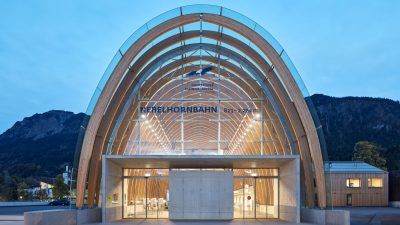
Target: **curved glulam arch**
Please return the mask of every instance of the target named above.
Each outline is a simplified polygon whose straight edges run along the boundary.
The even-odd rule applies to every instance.
[[[294,146],[301,155],[306,191],[306,201],[308,206],[313,206],[314,193],[312,179],[315,178],[317,198],[319,207],[326,207],[324,175],[322,158],[320,146],[314,123],[302,93],[303,87],[299,87],[285,62],[281,57],[283,51],[272,48],[276,43],[270,43],[261,35],[245,25],[233,19],[220,14],[194,13],[174,17],[160,23],[141,35],[129,48],[124,44],[123,48],[128,50],[120,52],[122,56],[112,71],[113,71],[105,84],[104,88],[100,88],[101,92],[94,108],[84,136],[80,156],[77,187],[77,207],[82,207],[86,181],[90,164],[88,192],[88,203],[89,207],[93,206],[96,190],[100,182],[99,177],[101,154],[106,152],[112,134],[116,134],[116,138],[112,138],[112,145],[119,143],[118,150],[114,153],[120,154],[127,142],[127,136],[133,130],[127,129],[128,122],[120,124],[121,120],[120,116],[124,110],[122,106],[128,100],[126,96],[129,95],[130,87],[135,86],[142,83],[134,76],[139,69],[134,66],[141,63],[143,67],[150,60],[144,56],[147,52],[150,56],[152,51],[160,52],[173,44],[167,44],[157,49],[151,48],[138,57],[141,52],[153,41],[169,31],[188,24],[197,22],[201,20],[221,27],[225,27],[247,38],[267,57],[268,61],[247,45],[232,37],[220,34],[220,38],[216,37],[217,32],[210,31],[200,32],[193,31],[174,36],[175,40],[169,39],[171,43],[182,42],[185,35],[202,35],[216,39],[221,42],[228,43],[245,53],[253,61],[248,64],[256,63],[253,67],[262,69],[259,75],[258,85],[263,86],[263,90],[270,92],[263,94],[273,96],[268,103],[273,105],[274,110],[273,114],[278,112],[279,122],[288,126],[284,132],[276,132],[278,126],[267,129],[270,136],[277,135],[279,139],[284,140],[288,134],[293,136],[289,144]],[[289,146],[282,146],[283,150],[287,150]],[[129,77],[134,77],[129,82],[127,81]],[[237,56],[233,61],[239,61]],[[136,115],[133,109],[132,116]],[[231,70],[236,69],[231,65]],[[164,76],[161,72],[158,76]],[[135,61],[131,67],[133,59]],[[267,63],[272,62],[272,66]],[[247,74],[242,74],[243,78]],[[118,129],[114,130],[117,125]]]

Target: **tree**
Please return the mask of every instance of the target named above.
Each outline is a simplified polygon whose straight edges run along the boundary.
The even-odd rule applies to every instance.
[[[68,195],[68,187],[64,182],[63,176],[61,175],[57,175],[54,183],[53,192],[53,197],[60,199],[67,195]]]
[[[13,201],[18,200],[18,191],[17,178],[15,177],[11,177],[8,172],[7,170],[6,170],[2,172],[0,187],[0,200],[3,201]]]
[[[355,144],[352,159],[354,161],[362,161],[367,163],[373,166],[380,168],[384,170],[387,170],[386,165],[386,159],[380,156],[380,154],[384,152],[384,149],[378,146],[373,143],[366,141],[360,141]]]
[[[32,200],[33,196],[32,193],[27,190],[29,188],[25,181],[21,181],[18,185],[18,192],[19,200],[25,201],[30,200]]]
[[[400,170],[400,145],[393,145],[395,146],[388,147],[384,154],[386,159],[387,159],[387,165],[388,171]]]

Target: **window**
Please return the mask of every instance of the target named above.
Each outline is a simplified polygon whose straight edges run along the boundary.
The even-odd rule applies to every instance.
[[[346,186],[349,187],[353,188],[357,188],[361,187],[361,179],[359,178],[347,178],[346,181]]]
[[[368,178],[368,187],[379,188],[383,187],[383,179],[381,178]]]

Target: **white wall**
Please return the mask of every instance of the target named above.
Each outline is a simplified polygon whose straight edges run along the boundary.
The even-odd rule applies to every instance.
[[[102,221],[105,222],[109,222],[123,219],[122,218],[122,174],[122,168],[116,164],[112,162],[103,156],[102,175],[103,175],[102,180],[102,216],[103,214]],[[117,201],[114,201],[114,195],[117,195]]]
[[[280,191],[279,196],[279,218],[288,221],[298,223],[300,222],[300,163],[299,158],[296,158],[287,163],[283,165],[279,168],[279,187]]]
[[[169,214],[169,218],[173,220],[184,219],[202,219],[225,220],[229,220],[233,218],[233,175],[232,171],[170,171],[169,176],[169,191],[170,195]]]

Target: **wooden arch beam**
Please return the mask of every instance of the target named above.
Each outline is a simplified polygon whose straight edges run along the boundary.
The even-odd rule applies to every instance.
[[[269,73],[268,80],[265,78],[265,83],[271,91],[275,88],[278,94],[274,94],[274,98],[281,101],[277,101],[278,105],[285,110],[288,115],[284,113],[283,114],[286,120],[293,124],[293,129],[297,140],[294,144],[298,146],[301,157],[307,195],[307,205],[311,207],[314,203],[314,189],[313,174],[311,166],[311,160],[306,135],[296,110],[286,93],[285,89],[273,71],[268,68],[270,68],[265,60],[263,61],[261,56],[260,56],[253,50],[246,45],[245,44],[241,45],[236,41],[225,35],[224,39],[236,47],[243,52],[248,53],[259,65],[265,72]],[[120,143],[117,143],[118,148],[124,148],[128,138],[126,133],[131,131],[125,127],[116,139]],[[252,65],[250,61],[230,50],[225,48],[221,48],[226,52],[240,58],[248,64]],[[214,33],[205,31],[204,33],[209,37],[213,37],[218,34],[215,31]],[[262,73],[253,65],[252,69],[261,75]],[[121,121],[129,121],[131,118],[125,118]],[[273,88],[268,82],[269,80],[273,85]],[[182,51],[182,46],[178,48]],[[204,44],[202,45],[206,46],[209,44]],[[165,55],[171,54],[167,52]],[[172,52],[177,50],[170,50]],[[117,152],[122,151],[118,149]],[[126,137],[125,139],[120,137]]]
[[[92,172],[96,171],[100,171],[100,169],[94,169],[89,172],[91,172],[91,176],[89,178],[89,188],[88,193],[94,193],[93,189],[94,187],[92,179],[93,179],[97,176],[93,173],[92,175]],[[92,195],[88,195],[88,201],[89,207],[93,206],[93,200],[94,196]],[[277,130],[280,135],[280,136],[284,136],[283,131],[283,129],[279,126],[273,130]],[[96,168],[96,164],[94,164],[96,159],[96,158],[93,157],[91,163],[91,168]],[[178,67],[182,64],[179,62],[175,62],[173,66],[168,69],[171,69],[177,67]],[[215,59],[211,57],[206,57],[203,59],[216,63]],[[243,74],[242,70],[236,67],[236,68],[232,70],[239,74]],[[229,65],[234,65],[227,62],[222,62],[221,66],[222,65],[226,67]],[[114,111],[113,106],[113,102],[111,102],[109,108],[110,110]],[[187,59],[184,61],[188,62],[195,61],[199,58],[195,58],[192,60]],[[250,86],[254,87],[255,86],[259,87],[259,85],[254,82]],[[104,122],[107,117],[108,119],[108,113],[106,113],[102,122]],[[279,143],[279,139],[275,137],[274,139],[276,143]],[[125,91],[125,93],[129,93],[132,89],[134,87],[130,87],[129,91]],[[274,117],[273,121],[279,121],[279,119]],[[273,112],[271,117],[277,116]],[[283,153],[282,150],[278,150],[277,152]],[[242,88],[248,91],[246,92],[249,92],[248,88]],[[103,149],[103,153],[104,153],[106,149],[104,147]],[[102,136],[98,135],[99,140],[103,140],[99,138]],[[242,77],[246,77],[248,75],[242,75]],[[159,84],[159,82],[157,81],[153,83]],[[144,89],[145,91],[149,88],[145,87]],[[268,106],[268,108],[272,108],[272,106]],[[127,121],[127,119],[123,119],[123,121]],[[122,150],[117,150],[115,151],[119,152]],[[97,164],[98,167],[102,164]],[[98,174],[97,179],[100,179]],[[259,90],[253,90],[253,92],[254,92]],[[272,132],[271,130],[271,134],[277,131]],[[98,184],[99,180],[95,183]],[[233,68],[234,67],[230,66],[228,67]],[[157,88],[161,87],[157,85]],[[107,147],[107,144],[103,146]],[[288,152],[284,153],[288,155]],[[131,76],[126,76],[129,77],[133,77]],[[161,74],[165,72],[165,71],[161,73]],[[100,130],[102,130],[101,127]],[[165,69],[164,67],[163,70]]]
[[[215,59],[212,58],[212,57],[208,57],[210,58],[209,61],[211,61],[215,63],[216,63]],[[130,119],[123,119],[123,121],[127,121]],[[275,119],[275,121],[280,121],[277,119]],[[117,150],[117,152],[120,152],[120,150]],[[123,141],[121,142],[126,143],[126,140],[125,142]],[[235,53],[230,52],[233,54]],[[262,73],[260,72],[259,72],[260,74]],[[124,134],[123,136],[125,136]],[[281,134],[280,136],[282,136]],[[179,65],[179,64],[178,63],[178,65]],[[254,69],[255,69],[255,68],[254,67]],[[239,69],[238,68],[238,70],[239,70]],[[146,71],[146,70],[145,69],[145,71]],[[132,90],[132,89],[131,88],[131,90]],[[129,92],[129,91],[128,90],[128,92]],[[127,136],[126,135],[126,137],[127,137]],[[117,139],[118,139],[118,138],[117,137]]]
[[[227,17],[209,14],[203,14],[204,21],[224,26],[241,34],[250,40],[264,52],[275,67],[288,90],[296,108],[306,132],[308,142],[316,173],[317,192],[319,196],[318,200],[320,207],[325,207],[326,203],[325,194],[324,172],[321,152],[318,138],[314,124],[310,113],[302,95],[301,91],[284,62],[280,56],[267,41],[254,31],[240,23]],[[77,191],[77,207],[83,207],[83,196],[89,161],[92,153],[95,136],[99,127],[101,119],[112,96],[117,86],[133,58],[150,42],[167,31],[180,26],[197,21],[199,18],[199,14],[190,14],[171,19],[157,26],[145,34],[140,38],[131,46],[115,68],[110,78],[107,82],[95,107],[87,127],[82,147],[81,155],[78,174]]]

